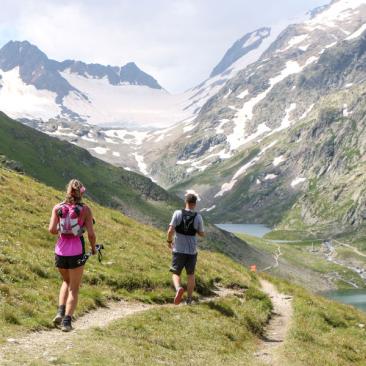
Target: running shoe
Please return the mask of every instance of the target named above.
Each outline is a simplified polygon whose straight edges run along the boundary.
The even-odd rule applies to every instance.
[[[175,298],[174,299],[174,303],[175,305],[179,305],[181,303],[184,292],[184,288],[183,287],[179,287],[177,291],[176,292]]]

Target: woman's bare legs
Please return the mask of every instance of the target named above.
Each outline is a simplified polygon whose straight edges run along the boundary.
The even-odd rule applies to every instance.
[[[84,266],[81,266],[74,269],[69,269],[69,275],[68,292],[66,304],[66,316],[72,316],[75,310],[78,300],[78,295],[82,277],[84,268]],[[61,293],[60,296],[61,298]]]
[[[64,305],[66,305],[67,300],[68,296],[70,279],[69,272],[69,270],[68,269],[58,268],[63,280],[60,290],[59,297],[59,306]]]

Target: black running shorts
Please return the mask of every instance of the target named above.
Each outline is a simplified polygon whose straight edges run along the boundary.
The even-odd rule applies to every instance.
[[[82,254],[75,256],[60,256],[56,254],[55,255],[55,265],[57,268],[66,269],[74,269],[81,266],[85,264],[86,263],[82,261],[84,255]]]
[[[186,270],[187,275],[191,275],[195,273],[195,269],[197,260],[197,254],[192,255],[188,254],[173,252],[172,255],[172,264],[169,271],[175,274],[180,275],[184,267]]]

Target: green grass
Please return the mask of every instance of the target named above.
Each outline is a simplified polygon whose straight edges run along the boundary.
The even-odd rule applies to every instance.
[[[288,336],[285,341],[284,346],[281,352],[281,364],[295,366],[299,365],[314,366],[322,365],[327,366],[342,366],[357,365],[361,366],[365,365],[366,353],[366,329],[360,328],[359,324],[366,324],[366,315],[351,306],[343,305],[309,293],[303,289],[278,279],[270,278],[283,293],[292,294],[294,297],[293,305],[294,309],[294,316]]]
[[[0,341],[13,334],[49,327],[57,304],[57,295],[60,283],[58,272],[54,267],[53,250],[56,239],[47,232],[49,218],[53,205],[61,201],[63,197],[63,193],[36,182],[31,178],[0,168],[0,216],[2,221],[0,229]],[[98,241],[106,246],[103,262],[100,265],[94,257],[89,260],[86,267],[77,315],[103,304],[109,299],[120,298],[159,303],[171,302],[174,294],[171,288],[171,277],[169,273],[170,255],[165,243],[166,234],[154,228],[137,222],[116,211],[101,206],[91,201],[86,201],[92,209],[96,222],[95,228]],[[222,254],[203,250],[199,255],[197,278],[197,291],[202,294],[209,294],[215,283],[220,283],[224,286],[236,286],[244,288],[256,285],[256,280],[248,271]]]

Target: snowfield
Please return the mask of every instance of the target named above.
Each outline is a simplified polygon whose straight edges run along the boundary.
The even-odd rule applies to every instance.
[[[60,74],[73,86],[83,94],[72,91],[64,98],[63,102],[64,106],[75,112],[92,124],[102,126],[117,126],[123,123],[132,123],[147,126],[163,127],[180,121],[190,115],[182,110],[184,99],[183,95],[172,95],[161,89],[155,89],[139,85],[111,85],[106,77],[100,79],[94,78],[89,78],[66,70]]]
[[[61,110],[60,106],[56,104],[55,100],[57,96],[56,93],[45,90],[40,90],[33,86],[25,84],[20,77],[19,72],[19,67],[15,67],[15,68],[7,72],[0,70],[0,110],[15,119],[22,118],[27,118],[31,119],[36,118],[42,121],[47,121],[51,118],[61,115]]]

